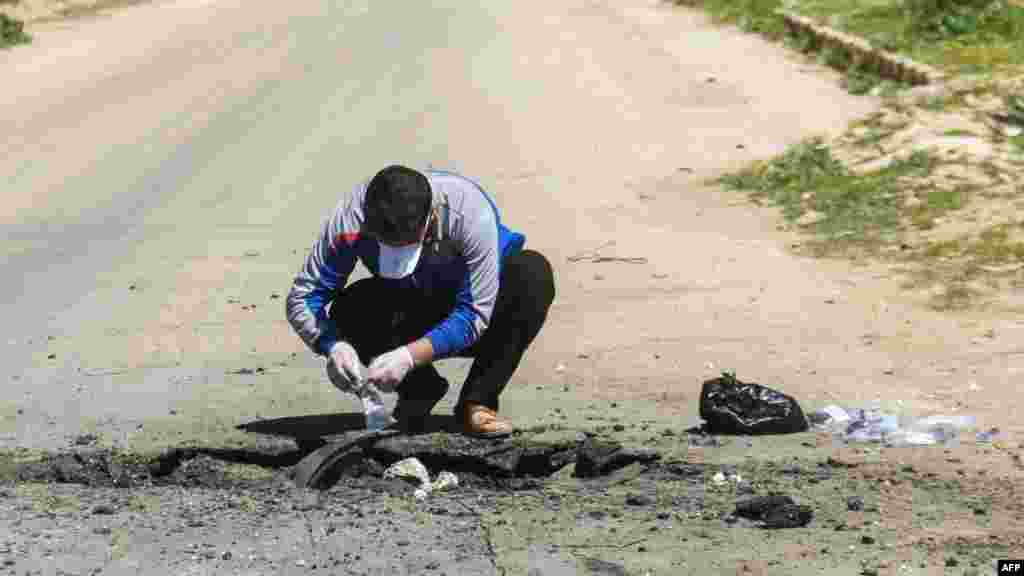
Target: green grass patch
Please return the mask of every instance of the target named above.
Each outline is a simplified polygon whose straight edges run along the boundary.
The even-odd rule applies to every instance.
[[[905,55],[955,73],[988,73],[1003,68],[1024,65],[1024,8],[1000,1],[984,0],[883,0],[806,0],[797,2],[796,11],[823,20],[836,27],[864,38],[876,48]]]
[[[961,188],[950,190],[936,189],[928,192],[925,197],[925,205],[928,209],[938,213],[942,213],[959,209],[963,207],[965,201],[966,191]]]
[[[775,13],[782,5],[781,0],[676,0],[677,4],[697,7],[708,13],[715,22],[722,24],[733,24],[745,31],[760,34],[775,40],[782,39],[786,34],[785,26],[783,20]]]
[[[1009,94],[1004,97],[1004,102],[1006,106],[1008,119],[1015,124],[1019,126],[1024,126],[1024,96],[1013,94]]]
[[[28,43],[31,39],[29,35],[24,30],[24,26],[23,22],[10,17],[4,13],[0,13],[0,48],[4,48],[20,44]]]
[[[756,201],[766,201],[781,208],[785,218],[792,222],[812,210],[822,216],[808,226],[826,241],[871,243],[880,241],[899,228],[902,205],[902,178],[910,176],[920,177],[929,176],[939,161],[928,151],[917,151],[872,173],[855,175],[837,160],[821,139],[815,138],[793,146],[782,155],[770,161],[756,164],[740,172],[723,176],[717,182],[729,189],[746,192]],[[963,194],[931,192],[923,206],[930,211],[958,209],[963,203]]]
[[[851,141],[854,146],[863,147],[874,146],[891,137],[898,132],[907,128],[911,123],[904,120],[904,122],[889,124],[874,124],[867,126],[867,129],[863,135]]]
[[[721,24],[731,24],[746,32],[756,33],[775,41],[781,41],[798,51],[808,54],[816,52],[821,63],[845,73],[841,85],[852,94],[865,94],[877,89],[881,95],[892,94],[908,86],[903,82],[887,80],[874,70],[860,66],[845,48],[832,44],[822,47],[814,36],[803,33],[791,34],[778,12],[780,8],[789,7],[789,3],[778,0],[674,0],[677,4],[697,7],[709,14],[714,22]]]
[[[862,95],[874,92],[883,97],[893,95],[908,87],[907,83],[885,79],[876,72],[871,70],[865,70],[855,65],[849,68],[845,68],[845,74],[841,82],[841,87],[851,94]]]
[[[735,25],[745,31],[761,34],[773,40],[782,40],[792,48],[805,53],[817,52],[822,63],[845,72],[842,84],[850,93],[861,94],[869,92],[882,85],[882,94],[898,91],[906,85],[885,81],[873,70],[861,69],[845,49],[831,44],[821,46],[819,40],[807,34],[790,35],[777,9],[783,8],[815,18],[829,25],[864,38],[875,48],[903,55],[953,73],[989,74],[1024,67],[1024,8],[1001,0],[796,0],[784,2],[780,0],[674,0],[679,4],[697,7],[708,13],[715,22]]]
[[[1024,134],[1020,134],[1009,138],[1009,142],[1013,145],[1016,150],[1020,152],[1024,152]]]
[[[1002,280],[1021,281],[1021,274],[1018,266],[1024,262],[1024,243],[1017,238],[1024,233],[1024,222],[990,226],[975,236],[929,243],[916,252],[906,257],[906,261],[920,265],[911,275],[911,279],[904,287],[909,289],[933,286],[941,288],[931,299],[931,306],[938,310],[959,310],[967,308],[981,295],[970,283],[984,282],[989,288],[998,289]]]
[[[968,130],[958,129],[951,129],[943,132],[943,136],[948,137],[976,137],[976,135]]]
[[[1014,228],[1023,228],[1021,224],[1001,224],[989,228],[981,232],[977,241],[969,247],[968,253],[975,264],[995,265],[1019,262],[1024,261],[1024,243],[1014,239],[1012,232]]]
[[[912,227],[921,230],[928,230],[935,227],[935,218],[952,211],[959,210],[966,204],[971,188],[963,186],[951,190],[943,189],[928,189],[923,196],[922,201],[919,205],[906,209],[906,213]]]
[[[923,253],[925,257],[932,259],[957,256],[962,252],[963,248],[960,240],[947,240],[933,243],[926,247]]]

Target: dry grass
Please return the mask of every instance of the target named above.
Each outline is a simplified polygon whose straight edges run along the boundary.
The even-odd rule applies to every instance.
[[[720,179],[724,186],[748,193],[753,202],[765,202],[781,207],[785,219],[809,236],[801,250],[818,257],[867,258],[895,262],[907,277],[905,289],[923,295],[934,309],[958,310],[991,302],[999,292],[1024,284],[1024,227],[1013,219],[1016,209],[1024,204],[1024,188],[1019,183],[1024,172],[1023,135],[1006,136],[1006,131],[1015,129],[992,119],[1012,114],[1010,94],[1019,89],[1020,82],[991,83],[987,82],[962,83],[934,96],[906,95],[892,99],[879,111],[851,125],[845,134],[832,140],[810,139],[771,159]]]
[[[876,47],[932,65],[955,78],[948,86],[913,92],[859,71],[841,50],[826,49],[816,54],[822,63],[847,72],[843,87],[854,93],[872,91],[888,100],[881,111],[851,125],[845,135],[828,142],[813,138],[776,157],[720,179],[721,185],[748,193],[755,203],[767,202],[781,207],[785,219],[809,236],[800,249],[814,256],[895,261],[907,277],[906,289],[923,295],[934,309],[960,310],[992,301],[1000,292],[1024,285],[1024,246],[1007,230],[1017,224],[1006,221],[1024,203],[1019,183],[1024,175],[1024,129],[1014,132],[1013,123],[1024,127],[1024,81],[1007,81],[1024,71],[1024,7],[987,0],[851,0],[795,0],[785,4],[786,9],[863,38]],[[808,38],[788,37],[778,10],[782,0],[707,0],[687,3],[707,10],[716,20],[776,39],[806,53],[817,43]]]

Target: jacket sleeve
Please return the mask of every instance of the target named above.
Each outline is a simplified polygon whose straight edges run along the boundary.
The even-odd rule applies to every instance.
[[[496,302],[499,285],[499,266],[497,218],[490,206],[485,204],[477,213],[478,217],[465,223],[462,243],[466,274],[457,293],[455,307],[449,316],[426,334],[432,345],[435,360],[452,356],[476,342],[488,327]]]
[[[314,353],[326,355],[338,338],[334,327],[328,319],[326,307],[339,287],[343,287],[354,268],[356,258],[352,245],[356,234],[345,230],[346,211],[351,210],[353,200],[349,199],[340,203],[322,226],[320,234],[315,241],[302,267],[295,278],[286,300],[286,313],[289,323],[301,339]]]

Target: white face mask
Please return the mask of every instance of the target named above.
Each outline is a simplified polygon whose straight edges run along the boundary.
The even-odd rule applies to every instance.
[[[413,273],[419,260],[423,247],[422,243],[418,243],[401,246],[392,246],[378,242],[379,250],[378,266],[380,277],[395,279],[403,278]]]
[[[386,244],[378,240],[379,256],[378,260],[379,276],[390,279],[399,279],[407,277],[413,273],[420,258],[428,230],[435,221],[432,213],[420,237],[420,242],[399,246]]]

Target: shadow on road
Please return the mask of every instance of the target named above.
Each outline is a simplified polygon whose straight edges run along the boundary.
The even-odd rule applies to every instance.
[[[120,487],[155,485],[213,488],[254,488],[289,481],[303,488],[330,487],[342,477],[380,479],[387,467],[403,459],[415,458],[432,473],[447,471],[458,474],[464,484],[504,491],[535,488],[540,480],[575,462],[574,477],[599,478],[638,462],[647,472],[656,472],[659,453],[642,447],[632,448],[570,432],[543,438],[525,430],[506,438],[482,439],[462,435],[452,415],[430,415],[416,431],[396,427],[375,431],[366,430],[362,413],[337,413],[296,416],[254,421],[237,425],[238,430],[272,438],[243,447],[211,446],[172,446],[157,454],[134,454],[96,447],[78,447],[70,451],[41,455],[41,459],[12,466],[15,481],[51,482]],[[238,468],[237,463],[265,469]]]
[[[312,450],[324,444],[331,438],[366,429],[364,415],[360,413],[334,413],[297,416],[255,421],[237,426],[237,430],[292,439],[301,450]],[[439,432],[458,433],[458,428],[452,415],[430,415],[425,419],[423,429],[415,431],[403,430],[404,434],[429,434]]]

